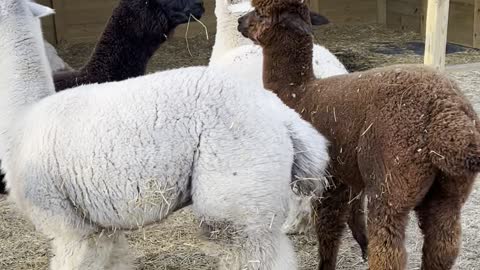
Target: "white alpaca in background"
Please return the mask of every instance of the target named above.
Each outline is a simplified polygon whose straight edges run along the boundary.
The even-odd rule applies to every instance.
[[[260,46],[254,45],[252,41],[244,37],[237,31],[238,19],[253,9],[251,5],[251,0],[216,0],[215,13],[217,21],[215,41],[210,60],[210,66],[216,66],[227,67],[240,77],[244,77],[263,85],[261,80],[263,57]],[[337,57],[324,47],[314,43],[313,54],[314,73],[317,78],[321,78],[348,73],[343,64],[339,61]],[[324,17],[315,16],[312,23],[319,25],[329,23]]]
[[[50,14],[52,10],[27,0],[3,0],[0,4],[0,139],[4,168],[10,193],[9,198],[52,242],[54,256],[51,260],[51,270],[124,270],[132,267],[122,230],[137,229],[162,220],[175,211],[192,203],[194,213],[206,224],[229,234],[233,243],[223,250],[235,256],[223,255],[220,260],[227,269],[296,270],[295,254],[288,237],[280,230],[287,214],[287,206],[292,182],[302,193],[321,192],[328,157],[326,140],[274,95],[245,81],[236,80],[214,68],[195,67],[161,72],[120,82],[86,85],[56,94],[46,56],[38,17]]]
[[[243,36],[237,31],[238,21],[239,18],[253,9],[251,5],[251,0],[216,0],[215,13],[217,20],[217,25],[215,41],[209,65],[215,67],[219,67],[231,73],[237,78],[246,79],[263,88],[262,72],[263,60],[262,48]],[[307,231],[311,222],[311,215],[310,198],[299,197],[292,193],[290,201],[289,214],[287,220],[283,226],[284,231],[288,233],[301,233]],[[347,69],[344,66],[329,50],[322,46],[314,44],[313,53],[313,65],[314,73],[317,78],[321,78],[348,73]],[[328,22],[324,17],[314,16],[318,20],[311,22],[315,24],[324,24]]]
[[[225,55],[233,49],[245,45],[253,45],[252,41],[244,37],[237,31],[238,19],[245,14],[244,9],[251,10],[250,0],[216,0],[214,13],[216,17],[216,28],[215,41],[210,59],[210,65],[219,62]]]
[[[44,45],[47,57],[47,59],[50,65],[51,69],[53,73],[57,72],[66,71],[72,71],[73,69],[59,57],[57,51],[54,46],[53,46],[49,43],[46,41],[44,41]]]

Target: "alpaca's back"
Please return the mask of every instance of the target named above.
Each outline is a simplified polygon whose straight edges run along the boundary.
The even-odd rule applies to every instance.
[[[258,86],[263,88],[262,72],[263,74],[263,57],[262,48],[257,45],[244,45],[228,51],[224,54],[222,58],[218,61],[210,63],[210,66],[221,67],[232,73],[235,77],[240,78],[247,79]],[[341,62],[327,49],[318,45],[314,45],[313,56],[313,70],[316,78],[325,78],[338,75],[347,74],[348,72]]]
[[[219,66],[227,69],[239,77],[253,81],[258,85],[262,85],[262,68],[263,56],[261,47],[253,44],[251,40],[242,36],[237,29],[238,23],[238,19],[253,9],[249,0],[240,0],[236,1],[220,0],[216,0],[216,6],[215,13],[217,17],[217,32],[209,64],[211,66]],[[314,43],[313,54],[313,59],[314,74],[316,78],[324,78],[348,73],[347,69],[343,65],[334,54],[324,47]]]
[[[344,74],[349,73],[345,67],[334,54],[324,47],[316,44],[314,44],[313,51],[313,68],[314,74],[316,78],[326,78],[332,76]]]
[[[258,179],[255,170],[276,172],[277,176],[266,174],[265,182],[272,181],[272,189],[285,190],[288,185],[293,152],[288,133],[279,116],[256,101],[262,91],[253,87],[238,87],[239,83],[218,72],[211,72],[203,68],[189,68],[181,71],[174,71],[155,74],[123,82],[84,86],[63,92],[43,100],[33,107],[26,116],[22,125],[24,134],[17,149],[11,152],[12,158],[7,159],[7,170],[15,163],[21,174],[7,176],[10,182],[12,196],[21,196],[39,207],[52,212],[64,211],[45,199],[58,194],[57,187],[85,215],[96,224],[107,227],[128,228],[153,222],[187,203],[190,198],[190,182],[196,162],[202,163],[201,168],[210,167],[213,172],[231,171],[246,189],[251,181]],[[210,179],[217,181],[216,186],[222,185],[223,180],[231,186],[231,179]]]

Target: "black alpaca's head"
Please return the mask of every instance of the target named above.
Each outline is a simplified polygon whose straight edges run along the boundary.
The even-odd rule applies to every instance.
[[[177,26],[181,24],[188,23],[190,16],[200,19],[204,12],[203,0],[155,0],[158,6],[162,8],[169,20],[170,24]]]
[[[179,25],[187,23],[190,20],[195,21],[192,17],[200,19],[204,12],[203,0],[123,0],[121,5],[125,5],[128,10],[128,14],[123,14],[124,20],[132,22],[131,26],[137,35],[141,35],[147,38],[150,36],[168,35]]]

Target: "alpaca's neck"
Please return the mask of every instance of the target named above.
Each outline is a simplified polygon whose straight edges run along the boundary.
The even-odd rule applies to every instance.
[[[0,144],[10,145],[8,141],[12,136],[12,125],[17,122],[21,114],[33,104],[46,97],[55,93],[51,72],[45,53],[42,35],[39,22],[28,22],[28,19],[20,18],[16,18],[12,20],[3,20],[0,24]]]
[[[118,81],[134,77],[140,76],[145,74],[148,62],[158,48],[167,38],[166,34],[153,37],[146,36],[139,33],[132,33],[131,26],[126,25],[127,21],[123,17],[124,13],[115,14],[110,19],[88,63],[82,68],[82,72],[95,75],[96,82],[113,81]]]
[[[233,13],[233,14],[229,11],[225,0],[216,0],[215,14],[217,19],[215,41],[210,59],[210,63],[213,63],[217,61],[227,52],[237,47],[244,45],[248,45],[253,44],[250,40],[242,36],[240,32],[237,30],[238,22],[239,17],[244,14],[238,13]]]
[[[265,46],[263,49],[263,79],[264,87],[276,93],[288,106],[292,106],[299,99],[303,96],[306,84],[315,79],[313,71],[312,59],[313,49],[313,42],[306,39],[302,46],[297,39],[292,39],[293,42],[287,42],[280,44],[273,44],[273,46]]]

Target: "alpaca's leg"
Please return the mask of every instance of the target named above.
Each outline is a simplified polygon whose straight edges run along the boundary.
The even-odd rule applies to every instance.
[[[292,244],[286,235],[282,232],[281,227],[284,220],[281,216],[287,213],[273,213],[261,198],[250,198],[250,203],[257,205],[256,209],[244,209],[233,206],[234,201],[223,200],[223,204],[229,204],[231,209],[221,213],[218,212],[219,208],[224,208],[219,205],[209,205],[208,200],[201,198],[205,197],[213,198],[219,194],[206,194],[193,196],[193,207],[195,212],[206,226],[204,228],[208,227],[210,233],[209,237],[210,243],[206,252],[218,258],[219,258],[219,268],[226,270],[293,270],[297,269],[297,264]],[[241,201],[237,206],[242,206]],[[271,208],[275,208],[272,204]]]
[[[64,231],[56,236],[52,243],[54,256],[51,262],[51,270],[79,270],[83,269],[96,270],[104,270],[108,262],[113,246],[114,241],[106,235],[97,235],[99,234],[85,235],[79,234],[73,230],[69,232]]]
[[[421,204],[416,209],[419,220],[419,224],[424,236],[422,267],[423,270],[447,270],[452,268],[459,252],[461,241],[461,209],[470,191],[475,177],[462,177],[448,178],[438,177],[427,195]]]
[[[368,215],[368,238],[369,242],[368,249],[369,270],[382,270],[386,269],[397,270],[401,270],[406,269],[407,256],[404,244],[405,236],[405,231],[408,220],[409,209],[395,208],[391,207],[385,199],[380,197],[376,198],[369,198]]]
[[[358,198],[354,199],[351,203],[350,216],[349,214],[348,224],[354,238],[357,242],[361,248],[362,256],[365,261],[367,260],[368,248],[368,244],[365,214],[365,206],[364,208],[365,197],[363,193],[360,193]]]
[[[117,232],[113,244],[113,248],[107,265],[106,270],[127,270],[134,269],[134,259],[129,249],[128,243],[124,233],[122,232]]]
[[[273,232],[272,230],[264,234],[257,231],[253,231],[248,237],[248,244],[246,248],[250,258],[258,258],[258,261],[266,263],[257,263],[257,266],[253,265],[250,269],[261,269],[284,270],[292,270],[297,269],[297,263],[293,246],[287,236],[280,231]],[[270,268],[269,260],[273,263],[273,267]]]
[[[302,233],[308,232],[311,224],[311,198],[307,197],[303,197],[297,196],[292,191],[290,195],[289,206],[289,210],[286,222],[283,224],[282,229],[285,233],[289,234],[293,234]]]
[[[434,177],[429,175],[432,171],[406,165],[404,169],[410,172],[409,178],[403,176],[408,173],[403,173],[401,169],[396,172],[385,175],[379,170],[374,173],[375,178],[370,178],[379,182],[371,183],[366,187],[366,193],[368,200],[368,221],[367,225],[368,235],[368,261],[370,270],[381,270],[385,269],[398,270],[402,270],[406,269],[407,259],[407,255],[404,243],[405,239],[405,232],[408,221],[409,212],[424,198],[433,181]],[[393,171],[386,168],[385,171]]]
[[[292,270],[297,269],[297,265],[296,256],[292,243],[286,235],[282,233],[277,233],[274,237],[272,242],[276,245],[277,249],[277,256],[274,260],[276,263],[272,269],[277,270]]]
[[[229,223],[218,223],[213,226],[214,222],[210,221],[210,233],[206,253],[219,259],[219,269],[224,270],[297,270],[297,264],[293,247],[287,236],[281,231],[279,226],[273,226],[271,229],[264,226],[238,225],[233,225]]]
[[[375,119],[375,123],[359,140],[357,157],[358,167],[365,185],[364,189],[368,204],[368,217],[367,221],[368,241],[368,261],[370,270],[405,270],[407,263],[407,255],[404,242],[409,212],[417,206],[425,196],[435,177],[435,171],[428,165],[430,161],[428,155],[418,154],[419,155],[410,154],[407,150],[411,145],[409,132],[404,136],[399,135],[397,130],[382,125],[383,121],[381,116],[371,115],[371,119]],[[391,141],[387,138],[396,138]]]
[[[334,188],[329,189],[324,192],[323,197],[320,201],[316,200],[313,203],[315,226],[319,244],[319,270],[333,270],[336,266],[336,260],[341,239],[342,234],[345,228],[345,224],[347,220],[348,208],[348,187],[340,183]]]
[[[256,126],[252,126],[232,124],[228,121],[226,126],[220,125],[213,130],[205,133],[199,146],[198,155],[194,162],[191,180],[192,207],[195,214],[206,224],[213,228],[211,239],[224,244],[224,248],[220,250],[220,254],[230,250],[232,255],[219,256],[228,269],[233,270],[241,269],[262,270],[297,270],[295,254],[290,241],[282,231],[282,226],[285,221],[288,211],[289,196],[292,192],[290,184],[292,179],[293,151],[290,138],[280,136],[277,131],[260,129]],[[241,135],[239,140],[235,134],[238,130]]]
[[[279,230],[275,232],[270,230],[266,231],[262,230],[254,230],[246,229],[245,235],[235,235],[235,240],[221,247],[224,253],[220,256],[220,269],[225,270],[293,270],[297,269],[297,264],[293,247],[287,236]],[[225,247],[229,247],[227,253]]]
[[[246,166],[234,170],[237,174],[231,175],[212,173],[208,171],[197,172],[192,178],[193,202],[193,209],[195,213],[210,232],[210,242],[206,252],[220,258],[220,269],[238,270],[242,269],[257,270],[297,270],[295,254],[290,241],[283,232],[281,228],[287,214],[287,205],[290,188],[288,183],[290,176],[288,171],[283,174],[284,178],[277,178],[277,181],[265,180],[270,178],[251,177],[255,175],[251,167]],[[270,171],[274,172],[279,170],[266,170],[262,168],[262,174],[266,175]]]
[[[381,270],[385,269],[396,270],[402,270],[406,269],[407,257],[404,241],[409,212],[424,198],[433,181],[434,177],[428,175],[430,171],[405,164],[405,166],[399,168],[395,171],[385,168],[380,169],[379,167],[371,173],[366,173],[364,179],[369,179],[365,189],[368,200],[368,221],[367,225],[368,237],[368,261],[370,270]],[[376,166],[382,165],[385,163],[377,162],[375,163],[368,163]],[[385,170],[390,173],[384,174]],[[372,177],[367,178],[367,174]]]

